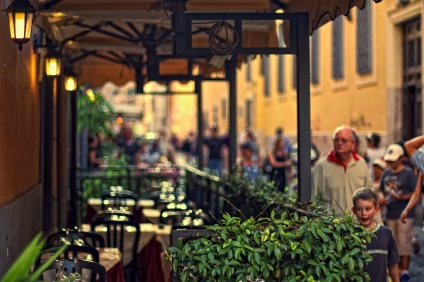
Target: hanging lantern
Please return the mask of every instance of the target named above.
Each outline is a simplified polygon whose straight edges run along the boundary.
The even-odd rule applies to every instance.
[[[71,69],[66,72],[64,82],[65,86],[65,90],[68,91],[75,91],[77,87],[77,78],[75,73],[74,73]]]
[[[22,50],[22,45],[30,40],[32,26],[34,17],[35,9],[28,0],[14,0],[9,6],[6,10],[8,17],[9,25],[11,40],[19,45],[19,50]]]
[[[46,55],[45,60],[45,65],[46,75],[49,76],[58,76],[60,75],[61,67],[61,59],[59,54],[55,52],[53,52]]]

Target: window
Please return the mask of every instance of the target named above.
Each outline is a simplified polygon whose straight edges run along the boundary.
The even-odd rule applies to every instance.
[[[203,114],[203,128],[205,131],[208,127],[209,129],[209,115],[208,111],[204,111]]]
[[[371,38],[372,34],[371,23],[372,18],[371,1],[366,1],[365,7],[361,10],[357,9],[357,19],[356,42],[356,48],[357,52],[356,56],[357,66],[357,74],[367,74],[371,73],[372,69],[372,45]]]
[[[245,115],[246,123],[246,127],[249,128],[250,128],[251,124],[251,116],[252,108],[251,110],[252,106],[252,101],[248,99],[247,101],[246,99],[246,117]]]
[[[218,123],[218,107],[219,106],[215,105],[213,107],[212,113],[213,111],[213,121],[215,124]]]
[[[340,79],[344,77],[344,62],[343,57],[344,59],[343,29],[343,17],[339,15],[334,21],[332,27],[332,75],[333,79]]]
[[[312,35],[312,36],[311,65],[311,80],[312,84],[318,84],[319,82],[319,33],[316,29]]]
[[[249,82],[251,81],[251,70],[252,72],[251,60],[250,55],[247,59],[246,66],[246,81]]]
[[[285,80],[284,73],[284,55],[278,55],[278,93],[281,94],[285,91],[285,83],[284,78]]]
[[[222,111],[221,109],[222,114],[222,118],[225,119],[227,118],[227,103],[226,99],[222,99],[222,104],[221,102]]]
[[[262,55],[262,73],[264,77],[264,93],[266,97],[269,97],[270,95],[270,73],[269,56]]]
[[[278,55],[278,93],[281,94],[285,91],[284,63],[284,55]],[[279,47],[284,47],[283,30],[283,26],[284,25],[280,24],[278,29],[279,37],[279,41],[278,43]]]
[[[297,87],[297,61],[296,56],[292,56],[293,59],[292,62],[293,65],[292,66],[293,71],[292,82],[292,86],[295,90]]]

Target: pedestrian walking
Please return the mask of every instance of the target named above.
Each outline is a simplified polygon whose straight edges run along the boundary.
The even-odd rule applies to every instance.
[[[336,128],[333,134],[333,148],[327,156],[320,159],[316,164],[312,172],[312,196],[320,198],[329,210],[335,210],[336,214],[341,215],[346,210],[351,210],[352,206],[351,200],[354,193],[358,188],[363,187],[373,188],[373,186],[367,165],[363,158],[358,155],[354,150],[356,142],[352,128],[344,125]]]
[[[409,211],[403,225],[400,217],[414,191],[417,181],[415,174],[410,168],[405,166],[402,161],[404,154],[403,148],[397,144],[393,144],[388,147],[384,157],[385,162],[388,169],[383,172],[380,185],[380,191],[384,193],[387,201],[386,205],[387,209],[387,215],[386,224],[392,231],[396,241],[400,258],[399,268],[401,273],[401,282],[409,281],[409,266],[410,258],[413,252],[411,231],[413,227],[414,210]]]
[[[371,262],[365,263],[363,269],[370,277],[370,281],[376,282],[379,281],[388,281],[387,269],[392,282],[400,282],[398,264],[400,259],[395,241],[391,230],[388,228],[379,224],[374,220],[379,211],[378,197],[374,190],[367,188],[359,188],[352,197],[353,202],[353,206],[352,210],[361,226],[371,231],[374,235],[371,239],[371,241],[366,243],[367,252],[372,256]]]

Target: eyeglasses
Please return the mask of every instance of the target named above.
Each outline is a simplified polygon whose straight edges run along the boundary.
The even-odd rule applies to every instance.
[[[340,142],[345,144],[346,143],[352,141],[352,140],[341,138],[334,138],[333,141],[334,143],[338,143]]]

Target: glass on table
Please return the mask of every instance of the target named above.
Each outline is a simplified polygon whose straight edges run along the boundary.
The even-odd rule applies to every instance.
[[[64,281],[68,279],[69,278],[68,273],[64,270],[63,265],[63,260],[59,260],[60,268],[56,273],[56,277],[55,281]]]

